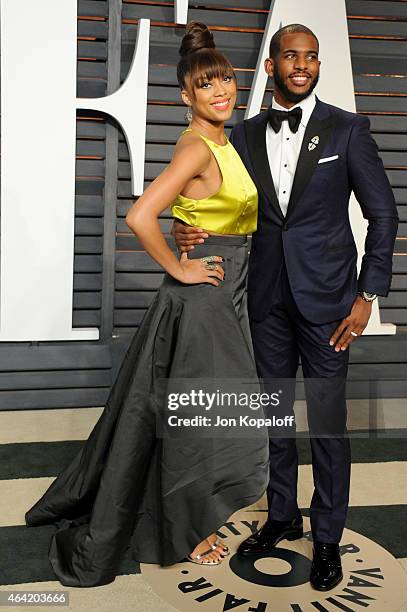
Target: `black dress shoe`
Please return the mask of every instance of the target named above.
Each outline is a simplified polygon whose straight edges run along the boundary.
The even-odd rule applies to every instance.
[[[330,543],[314,542],[313,549],[313,559],[311,567],[310,580],[311,584],[316,590],[325,591],[332,589],[342,580],[343,576],[339,548],[339,544],[335,543]]]
[[[238,554],[244,556],[255,555],[269,551],[279,542],[284,539],[291,540],[295,540],[303,537],[303,523],[302,516],[300,515],[294,519],[285,521],[267,520],[260,530],[249,537],[241,543],[238,549]]]

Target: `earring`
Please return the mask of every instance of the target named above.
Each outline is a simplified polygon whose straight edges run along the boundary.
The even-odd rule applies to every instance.
[[[193,117],[192,111],[190,106],[189,108],[189,105],[186,111],[184,117],[186,122],[187,121],[189,123],[192,121]]]

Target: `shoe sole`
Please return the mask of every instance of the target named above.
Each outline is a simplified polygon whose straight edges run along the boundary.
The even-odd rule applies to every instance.
[[[285,539],[289,541],[292,541],[303,538],[304,533],[302,528],[301,531],[296,530],[295,532],[288,533],[280,537],[276,540],[274,546],[271,548],[273,548],[281,541]],[[263,550],[265,551],[251,552],[242,552],[238,551],[238,554],[242,556],[253,556],[262,554],[268,550]]]
[[[222,561],[218,562],[205,562],[201,563],[199,560],[195,560],[187,556],[187,557],[184,558],[183,561],[187,561],[198,565],[211,566],[215,566],[221,565]]]

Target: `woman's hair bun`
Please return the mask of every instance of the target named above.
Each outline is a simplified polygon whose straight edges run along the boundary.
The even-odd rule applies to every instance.
[[[193,21],[186,24],[186,33],[183,38],[179,50],[180,55],[183,57],[202,49],[215,48],[216,46],[213,39],[213,35],[205,24]]]

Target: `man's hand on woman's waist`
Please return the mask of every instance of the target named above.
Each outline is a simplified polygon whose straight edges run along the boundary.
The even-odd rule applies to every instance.
[[[182,252],[187,252],[195,248],[193,245],[203,243],[204,239],[208,237],[208,234],[201,228],[190,226],[176,219],[175,219],[171,230],[171,234],[174,238],[177,248]]]

